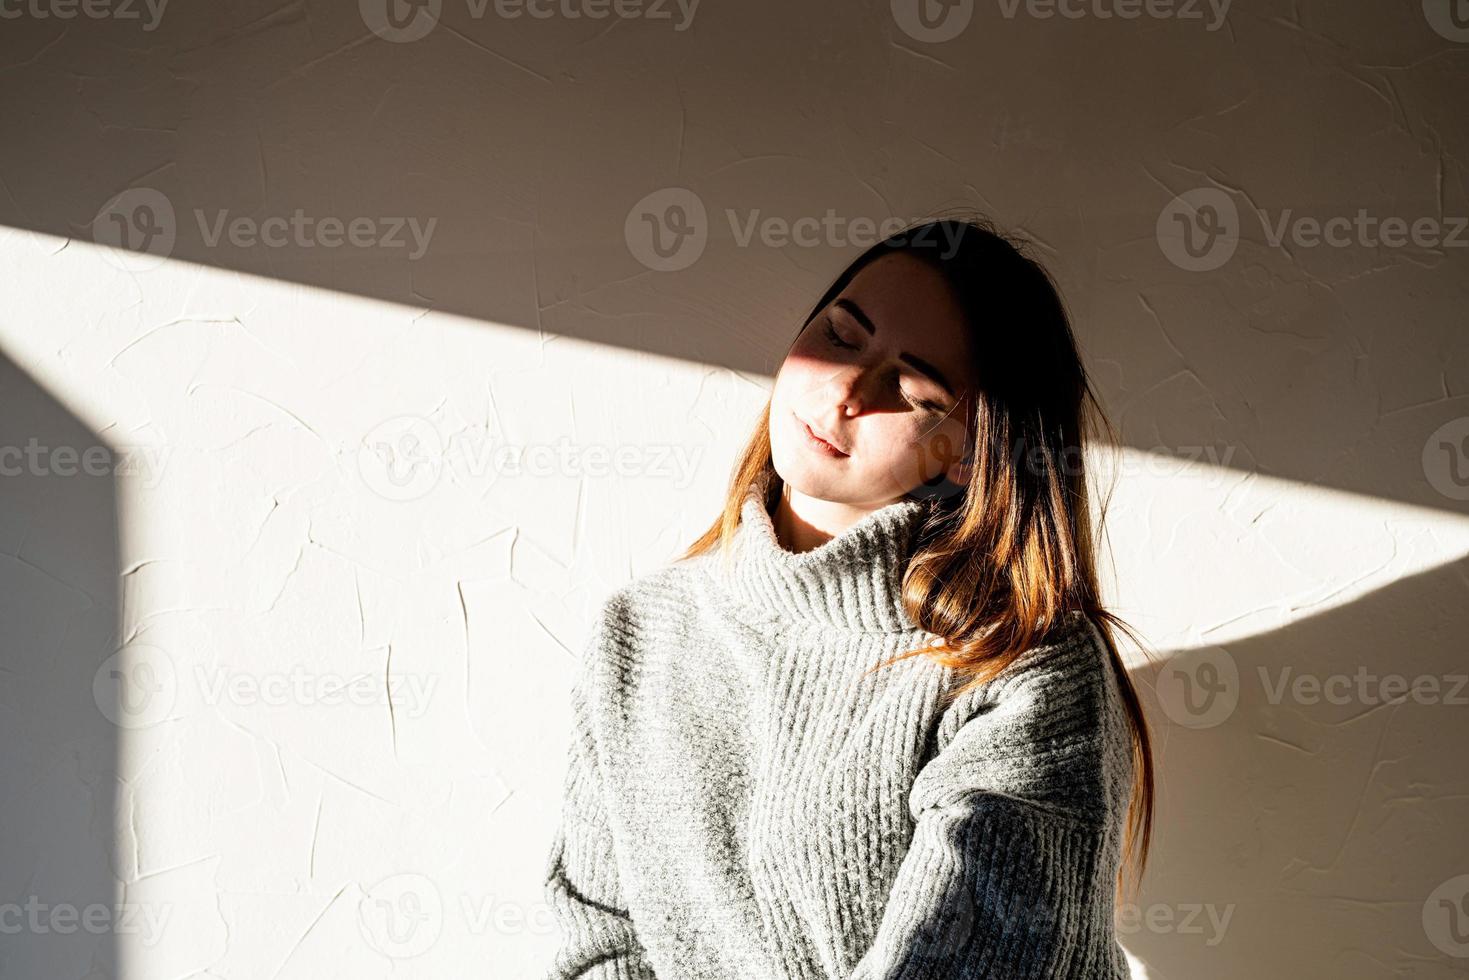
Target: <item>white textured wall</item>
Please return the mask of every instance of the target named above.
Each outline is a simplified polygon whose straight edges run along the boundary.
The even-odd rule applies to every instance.
[[[964,3],[930,31],[909,4],[670,3],[659,16],[517,18],[445,0],[397,35],[371,6],[290,4],[88,8],[38,0],[0,14],[0,623],[0,978],[529,977],[556,939],[539,889],[565,763],[568,686],[589,618],[610,589],[671,559],[707,522],[799,318],[876,222],[971,206],[1037,238],[1070,303],[1090,367],[1124,439],[1109,529],[1115,604],[1165,659],[1133,665],[1154,717],[1161,790],[1152,872],[1119,926],[1140,978],[1453,978],[1469,968],[1469,688],[1461,688],[1469,613],[1469,370],[1464,113],[1469,37],[1445,3],[1065,4]],[[665,256],[647,234],[684,220],[693,233]],[[320,221],[357,222],[355,238],[329,247]]]

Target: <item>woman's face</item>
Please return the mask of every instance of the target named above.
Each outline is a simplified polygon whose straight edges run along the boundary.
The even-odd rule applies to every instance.
[[[941,273],[921,261],[899,251],[882,256],[861,269],[844,290],[802,330],[776,376],[771,402],[770,437],[775,470],[788,485],[807,496],[862,507],[876,507],[894,501],[943,471],[960,487],[968,480],[962,462],[972,402],[967,333],[959,306]],[[824,447],[807,433],[808,428],[836,448]]]

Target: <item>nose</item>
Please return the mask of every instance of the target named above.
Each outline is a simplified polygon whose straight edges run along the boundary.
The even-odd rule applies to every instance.
[[[838,416],[853,416],[860,415],[867,401],[870,372],[863,368],[851,365],[845,365],[835,369],[826,382],[827,403],[835,404]]]

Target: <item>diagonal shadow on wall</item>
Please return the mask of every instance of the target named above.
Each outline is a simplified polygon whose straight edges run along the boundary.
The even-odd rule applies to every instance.
[[[1469,801],[1452,789],[1469,783],[1469,695],[1469,670],[1464,637],[1469,634],[1469,557],[1390,584],[1356,601],[1274,630],[1200,651],[1214,657],[1222,650],[1239,672],[1239,702],[1221,721],[1200,713],[1196,729],[1187,711],[1160,706],[1151,667],[1132,671],[1153,727],[1160,783],[1155,842],[1143,893],[1119,933],[1123,944],[1159,977],[1228,980],[1251,976],[1454,976],[1454,966],[1425,936],[1424,906],[1435,887],[1469,871]],[[1401,937],[1394,962],[1380,962],[1382,936]],[[1389,674],[1401,677],[1397,688],[1382,686]],[[1455,926],[1469,936],[1469,916]],[[1178,658],[1200,680],[1201,669]]]
[[[846,59],[818,47],[835,29],[833,8],[761,0],[705,10],[712,29],[676,38],[652,25],[472,21],[451,12],[428,38],[392,44],[368,32],[354,7],[246,2],[175,7],[151,33],[109,22],[9,19],[0,40],[0,114],[12,123],[0,151],[0,224],[89,242],[102,206],[128,189],[156,189],[172,211],[170,258],[403,304],[405,319],[426,309],[768,375],[812,299],[855,249],[745,248],[719,219],[723,208],[820,215],[828,206],[880,218],[957,202],[994,211],[983,188],[938,201],[876,170],[923,172],[931,186],[962,187],[978,173],[1005,190],[1003,220],[1047,220],[1056,256],[1111,256],[1073,269],[1066,291],[1127,447],[1238,450],[1219,464],[1427,507],[1465,511],[1426,480],[1422,456],[1428,434],[1469,407],[1460,383],[1464,254],[1417,252],[1328,269],[1259,248],[1213,275],[1183,274],[1158,258],[1152,224],[1171,193],[1202,182],[1190,158],[1165,189],[1137,158],[1173,152],[1180,115],[1139,98],[1161,88],[1201,93],[1183,114],[1226,117],[1264,69],[1308,146],[1292,148],[1306,160],[1331,147],[1401,129],[1413,157],[1459,158],[1456,127],[1467,59],[1431,39],[1406,46],[1424,74],[1394,76],[1391,101],[1362,81],[1347,53],[1296,31],[1274,62],[1222,58],[1236,37],[1083,23],[1040,36],[978,30],[955,58],[974,93],[955,111],[951,90],[922,80],[879,10],[840,24]],[[1434,798],[1435,787],[1469,785],[1461,755],[1466,713],[1450,705],[1270,704],[1258,670],[1319,674],[1462,672],[1466,567],[1460,562],[1400,582],[1339,609],[1228,646],[1244,684],[1236,714],[1209,730],[1173,726],[1155,705],[1162,788],[1158,839],[1143,900],[1182,915],[1186,904],[1235,906],[1225,939],[1211,947],[1182,932],[1141,929],[1123,941],[1161,977],[1324,976],[1372,970],[1353,949],[1374,929],[1413,937],[1426,890],[1469,867],[1454,801]],[[75,906],[108,905],[136,860],[115,768],[130,711],[110,684],[108,659],[123,643],[116,481],[27,474],[0,480],[0,566],[5,568],[4,744],[0,892]],[[628,250],[623,223],[646,192],[696,185],[714,217],[704,257],[678,274],[650,271]],[[412,259],[413,231],[397,227],[401,247],[240,244],[228,223],[294,216],[322,218],[437,221],[427,251]],[[0,445],[94,445],[95,435],[13,363],[3,362]],[[102,934],[29,933],[0,949],[0,974],[23,976],[117,975],[118,952]],[[1256,180],[1255,197],[1351,214],[1362,196]],[[1040,63],[1084,84],[1026,84],[1025,131],[1007,136],[1011,99]],[[878,118],[903,115],[944,151],[911,159]],[[1298,19],[1285,0],[1244,16],[1242,28]],[[1379,864],[1394,855],[1394,880],[1366,880],[1353,869]],[[1394,965],[1443,963],[1426,944]],[[1063,168],[1056,145],[1097,168]],[[132,232],[153,227],[136,207],[125,212]],[[1445,468],[1469,454],[1441,446]],[[1055,201],[1084,202],[1058,217]]]
[[[1307,215],[1354,214],[1358,208],[1451,217],[1454,161],[1469,156],[1459,99],[1469,76],[1469,49],[1436,36],[1415,2],[1340,11],[1282,0],[1233,11],[1227,28],[1013,20],[987,10],[961,40],[928,49],[898,31],[886,8],[762,1],[701,7],[693,23],[472,15],[481,5],[446,2],[425,36],[394,42],[370,30],[358,6],[243,0],[229,5],[170,5],[154,24],[139,3],[139,21],[16,17],[0,37],[0,118],[14,121],[0,152],[0,224],[89,242],[100,232],[180,260],[404,304],[405,319],[432,310],[758,374],[771,373],[809,304],[856,248],[824,229],[815,248],[760,234],[746,241],[747,219],[914,217],[949,208],[987,210],[1004,224],[1036,235],[1060,274],[1100,387],[1128,446],[1419,505],[1465,511],[1425,482],[1421,454],[1438,425],[1469,413],[1460,340],[1469,248],[1272,248],[1250,205]],[[1247,170],[1238,258],[1211,272],[1187,272],[1166,261],[1154,236],[1161,208],[1186,187],[1233,187],[1217,170]],[[707,246],[686,269],[654,272],[633,253],[626,228],[668,217],[635,207],[646,194],[690,185],[707,208]],[[322,230],[325,219],[365,222],[360,238]],[[1210,135],[1191,155],[1177,144],[1189,132]],[[924,139],[892,133],[895,117]],[[1238,154],[1263,145],[1264,161]]]

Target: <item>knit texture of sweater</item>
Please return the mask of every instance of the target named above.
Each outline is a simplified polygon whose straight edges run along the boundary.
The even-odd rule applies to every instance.
[[[729,563],[717,550],[643,576],[611,593],[592,628],[571,693],[574,724],[558,829],[546,864],[545,891],[562,936],[545,980],[917,980],[961,978],[1116,980],[1130,975],[1114,930],[1114,886],[1132,777],[1130,735],[1111,659],[1094,625],[1079,612],[994,680],[941,708],[939,696],[964,679],[924,656],[859,675],[878,661],[938,639],[913,625],[900,602],[902,575],[928,505],[909,498],[875,510],[814,550],[794,554],[780,546],[760,491],[747,496]]]

